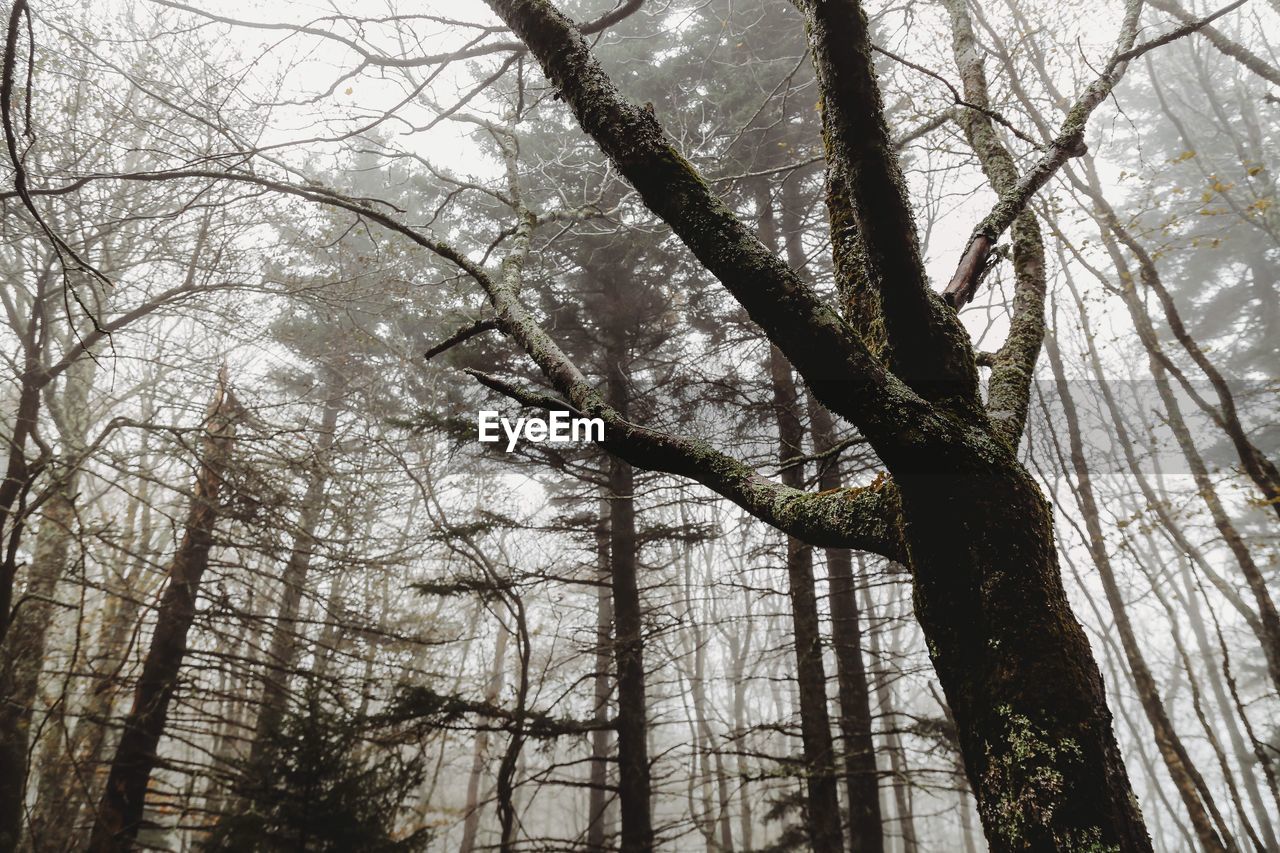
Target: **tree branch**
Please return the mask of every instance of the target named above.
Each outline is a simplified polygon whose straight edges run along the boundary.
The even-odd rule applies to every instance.
[[[798,370],[816,396],[831,410],[857,424],[886,462],[903,452],[902,422],[930,423],[938,419],[930,406],[879,365],[855,331],[751,233],[676,149],[651,113],[626,100],[614,86],[571,21],[544,0],[487,0],[490,6],[527,45],[582,126],[633,185],[649,209],[665,220],[705,267],[718,278]],[[923,429],[911,437],[928,440],[939,434]]]
[[[852,548],[875,553],[897,561],[905,561],[905,550],[898,527],[896,489],[884,478],[872,486],[813,493],[788,487],[761,476],[751,467],[701,441],[646,428],[627,421],[594,391],[580,388],[572,404],[552,396],[525,389],[490,374],[469,368],[466,372],[487,387],[525,406],[546,410],[567,410],[576,414],[599,418],[605,422],[605,448],[636,467],[692,479],[733,502],[755,517],[792,536],[816,546]]]

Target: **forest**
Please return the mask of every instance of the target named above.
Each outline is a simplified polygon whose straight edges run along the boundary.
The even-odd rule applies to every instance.
[[[646,851],[872,853],[1277,853],[1280,833],[1280,0],[4,0],[0,177],[0,853]]]

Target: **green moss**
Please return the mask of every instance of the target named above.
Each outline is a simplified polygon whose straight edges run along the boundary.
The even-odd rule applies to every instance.
[[[995,709],[1004,730],[1004,749],[994,749],[989,742],[986,749],[988,764],[985,781],[987,789],[1002,792],[997,800],[983,805],[983,817],[1006,841],[1016,844],[1044,834],[1032,831],[1033,827],[1047,827],[1052,824],[1065,787],[1062,767],[1079,761],[1082,755],[1079,743],[1070,737],[1054,742],[1045,731],[1024,715],[1016,713],[1010,705],[1004,704]],[[1053,835],[1063,850],[1090,850],[1084,837],[1072,841],[1073,832],[1065,836]]]

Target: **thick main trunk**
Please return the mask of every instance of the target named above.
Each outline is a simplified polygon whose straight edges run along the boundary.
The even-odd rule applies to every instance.
[[[1029,474],[1013,458],[991,455],[980,473],[917,472],[899,478],[906,534],[915,581],[915,608],[932,660],[956,719],[967,774],[976,796],[991,851],[1115,849],[1125,853],[1152,849],[1114,737],[1103,682],[1083,631],[1071,611],[1063,587],[1054,544],[1051,509]]]
[[[168,570],[168,583],[159,606],[157,622],[116,751],[90,837],[87,853],[124,853],[132,848],[142,820],[148,783],[157,761],[157,748],[165,728],[168,711],[187,648],[187,636],[195,615],[195,603],[212,545],[215,524],[219,514],[219,497],[229,450],[231,423],[228,412],[232,404],[222,375],[209,410],[202,457],[181,542]]]

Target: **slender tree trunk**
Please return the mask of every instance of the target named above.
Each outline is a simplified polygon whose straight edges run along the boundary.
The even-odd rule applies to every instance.
[[[1162,279],[1151,255],[1124,225],[1106,199],[1091,159],[1085,159],[1084,168],[1088,183],[1076,181],[1097,206],[1100,226],[1126,247],[1137,263],[1140,280],[1147,290],[1155,295],[1174,338],[1195,364],[1213,389],[1219,404],[1215,409],[1196,394],[1191,395],[1228,437],[1247,476],[1255,483],[1267,505],[1280,517],[1280,472],[1270,458],[1257,447],[1246,432],[1239,418],[1233,393],[1226,380],[1185,326],[1178,308]],[[1150,347],[1155,343],[1155,338],[1143,306],[1138,306],[1144,315],[1140,328],[1144,342]],[[1152,353],[1166,362],[1164,367],[1172,372],[1173,365],[1154,347]],[[1129,302],[1135,302],[1131,279],[1125,282]]]
[[[806,817],[810,846],[818,853],[833,853],[843,848],[837,779],[826,692],[826,681],[813,569],[813,547],[788,535],[786,542],[786,565],[791,603],[807,798]],[[771,380],[774,414],[779,438],[780,481],[793,488],[804,489],[804,466],[793,460],[803,454],[804,427],[800,417],[800,398],[789,363],[778,349],[770,345],[767,368]],[[768,182],[757,183],[756,195],[761,243],[771,247],[777,245],[777,234]]]
[[[828,573],[829,596],[840,708],[839,725],[844,747],[844,778],[849,807],[849,849],[857,853],[880,853],[884,848],[884,828],[880,807],[878,774],[872,729],[871,697],[861,649],[862,635],[850,552],[846,549],[827,548],[824,552]],[[802,270],[805,266],[801,201],[796,180],[788,179],[783,184],[780,222],[787,259],[793,269]],[[829,412],[809,395],[808,404],[815,453],[826,451],[835,445],[835,423]],[[819,489],[825,491],[841,488],[844,484],[840,461],[837,457],[819,461]]]
[[[11,629],[0,644],[0,688],[5,698],[0,705],[0,804],[16,812],[4,816],[5,831],[0,832],[0,852],[17,849],[22,833],[22,814],[28,779],[27,759],[32,725],[37,705],[47,626],[54,615],[53,597],[70,555],[75,520],[73,498],[77,478],[71,476],[45,505],[26,587]]]
[[[1180,578],[1184,589],[1179,598],[1197,641],[1197,645],[1206,667],[1206,679],[1214,696],[1250,801],[1269,849],[1280,847],[1277,842],[1270,814],[1255,780],[1251,765],[1257,761],[1264,769],[1269,765],[1265,758],[1260,761],[1245,746],[1244,739],[1236,720],[1237,711],[1227,695],[1217,667],[1213,664],[1217,656],[1210,643],[1207,630],[1199,605],[1189,570],[1185,562],[1180,561]],[[1280,811],[1280,799],[1273,790],[1272,802]]]
[[[258,717],[249,757],[251,762],[260,757],[271,734],[279,727],[287,706],[289,677],[297,656],[298,642],[297,621],[317,540],[317,529],[324,511],[324,492],[329,479],[328,458],[334,442],[338,413],[344,389],[336,378],[330,375],[327,385],[314,460],[289,556],[281,577],[281,600],[270,636]]]
[[[232,403],[223,368],[208,412],[200,463],[182,540],[168,570],[169,581],[160,603],[157,622],[134,695],[132,707],[124,722],[123,732],[113,760],[87,848],[90,853],[127,853],[132,847],[142,821],[148,782],[157,761],[157,748],[165,728],[169,706],[187,649],[187,636],[195,615],[195,603],[202,577],[207,567],[219,508],[220,493],[233,434]]]
[[[1095,345],[1087,310],[1068,271],[1066,278],[1079,317],[1091,370],[1100,390],[1127,465],[1149,508],[1154,512],[1180,552],[1179,559],[1184,580],[1189,579],[1188,560],[1195,562],[1203,568],[1207,567],[1204,555],[1183,536],[1179,526],[1169,515],[1166,507],[1169,502],[1163,495],[1157,494],[1138,461],[1135,449],[1110,383],[1105,376]],[[1193,630],[1201,654],[1206,663],[1206,677],[1220,710],[1223,724],[1227,729],[1251,802],[1272,847],[1276,846],[1261,796],[1249,767],[1252,759],[1244,746],[1233,708],[1227,698],[1221,681],[1211,663],[1216,656],[1209,643],[1207,633],[1195,596],[1189,586],[1183,609]],[[1240,602],[1234,605],[1248,617],[1254,617],[1250,625],[1257,634],[1262,635],[1261,627],[1253,613]]]
[[[486,762],[490,737],[488,728],[483,728],[476,732],[473,749],[472,764],[468,779],[463,834],[458,853],[471,853],[475,850],[481,815],[480,788]],[[484,701],[491,706],[498,699],[504,679],[503,675],[509,633],[500,627],[494,651],[494,658],[484,696]]]
[[[27,460],[27,444],[35,430],[40,410],[42,384],[39,380],[41,334],[37,334],[39,311],[35,311],[24,341],[24,368],[19,378],[18,401],[7,444],[7,460],[4,478],[0,483],[0,654],[0,726],[4,727],[0,734],[0,853],[16,849],[22,834],[22,818],[25,798],[27,735],[24,719],[30,721],[30,698],[22,696],[37,677],[40,662],[20,659],[30,650],[28,637],[18,638],[16,643],[7,642],[14,618],[14,596],[21,542],[26,522],[26,496],[38,473]],[[42,586],[39,578],[30,581],[36,587]]]
[[[137,587],[137,580],[144,577],[152,554],[153,512],[150,502],[150,483],[142,479],[126,513],[129,535],[123,552],[130,555],[130,566],[119,572],[120,585],[109,585],[96,635],[92,683],[66,744],[50,744],[46,751],[37,788],[36,808],[30,824],[33,843],[38,853],[63,853],[73,847],[73,839],[81,829],[82,812],[97,797],[96,779],[108,725],[118,692],[117,677],[124,665],[130,632],[136,627],[138,614],[148,592]],[[148,470],[149,450],[144,438],[141,470]]]
[[[610,502],[607,497],[600,501],[596,536],[598,575],[595,664],[592,718],[597,727],[591,734],[592,749],[589,780],[590,788],[588,806],[589,821],[587,836],[587,848],[592,851],[602,851],[610,834],[608,823],[608,794],[610,731],[604,725],[608,720],[611,690],[610,671],[613,614],[609,589],[610,568],[609,512]]]
[[[55,596],[68,568],[74,539],[76,494],[79,484],[78,467],[89,427],[87,403],[97,364],[85,358],[64,371],[65,385],[53,405],[62,445],[61,454],[68,470],[54,474],[61,479],[44,508],[23,596],[10,615],[14,622],[0,640],[0,767],[13,769],[9,772],[0,772],[0,851],[6,850],[6,837],[16,846],[21,838],[21,813],[11,814],[12,803],[22,804],[32,768],[27,767],[27,756],[31,751],[30,734],[37,702],[49,631],[55,615]],[[53,389],[45,384],[46,396]]]
[[[1269,676],[1276,688],[1280,690],[1280,616],[1264,575],[1256,563],[1248,545],[1225,509],[1192,434],[1183,416],[1180,405],[1170,385],[1165,365],[1149,350],[1149,358],[1154,384],[1164,406],[1170,428],[1189,467],[1199,495],[1209,512],[1214,524],[1236,561],[1254,598],[1258,611],[1258,620],[1263,637],[1262,646]]]
[[[818,853],[831,853],[843,847],[837,779],[826,692],[826,680],[813,571],[813,547],[792,537],[786,537],[786,565],[791,603],[807,797],[806,816],[811,848]],[[770,369],[773,385],[774,403],[780,430],[779,455],[783,463],[801,454],[803,429],[797,413],[798,397],[788,364],[776,348],[770,346]],[[782,472],[783,483],[803,488],[803,467],[793,463]]]
[[[517,677],[514,717],[510,725],[510,737],[498,769],[496,784],[496,795],[500,829],[499,853],[514,853],[516,840],[516,807],[515,798],[517,773],[524,774],[523,747],[526,739],[525,728],[529,688],[529,669],[532,652],[525,611],[519,599],[512,596],[507,601],[515,622],[519,669]]]
[[[746,672],[747,659],[752,647],[751,636],[750,604],[748,599],[745,622],[748,626],[742,639],[735,635],[730,636],[730,649],[733,661],[732,677],[734,741],[740,751],[735,758],[738,774],[739,828],[739,842],[742,850],[754,850],[754,818],[751,800],[751,783],[745,759],[741,751],[745,749],[745,740],[749,727],[746,704],[747,683]]]
[[[825,549],[829,580],[829,594],[841,713],[839,724],[844,743],[845,781],[850,813],[849,849],[855,853],[878,853],[884,849],[884,828],[879,796],[879,778],[872,729],[871,695],[861,649],[862,633],[851,554],[848,549]],[[810,410],[816,453],[834,445],[834,422],[824,408],[811,399]],[[842,487],[842,474],[838,459],[820,461],[819,489],[826,490]]]
[[[886,721],[884,735],[885,751],[889,757],[892,794],[904,853],[916,853],[918,848],[910,783],[906,758],[897,729],[897,720],[890,682],[885,666],[879,630],[871,630],[869,644],[872,658],[879,663],[874,668],[873,683],[880,716]],[[869,619],[874,621],[874,613],[869,592],[864,591],[864,609]]]
[[[1170,720],[1129,618],[1124,600],[1117,583],[1104,537],[1090,473],[1084,454],[1083,440],[1056,340],[1050,336],[1046,341],[1046,350],[1063,408],[1067,428],[1070,460],[1077,479],[1075,491],[1084,519],[1087,535],[1086,544],[1100,578],[1139,699],[1154,733],[1161,756],[1188,813],[1200,844],[1208,851],[1233,851],[1237,849],[1203,780],[1193,764]]]
[[[615,729],[617,736],[619,810],[622,853],[640,853],[654,849],[650,810],[650,777],[644,657],[643,614],[638,585],[638,546],[636,534],[633,467],[613,455],[609,460],[608,480],[610,496],[609,528],[612,605],[614,617],[614,651],[617,691],[617,711]],[[626,369],[625,317],[621,309],[611,312],[612,327],[606,331],[607,399],[624,417],[629,409],[630,389]],[[622,284],[611,280],[607,286],[617,289]],[[615,302],[621,302],[621,294],[615,292]]]

